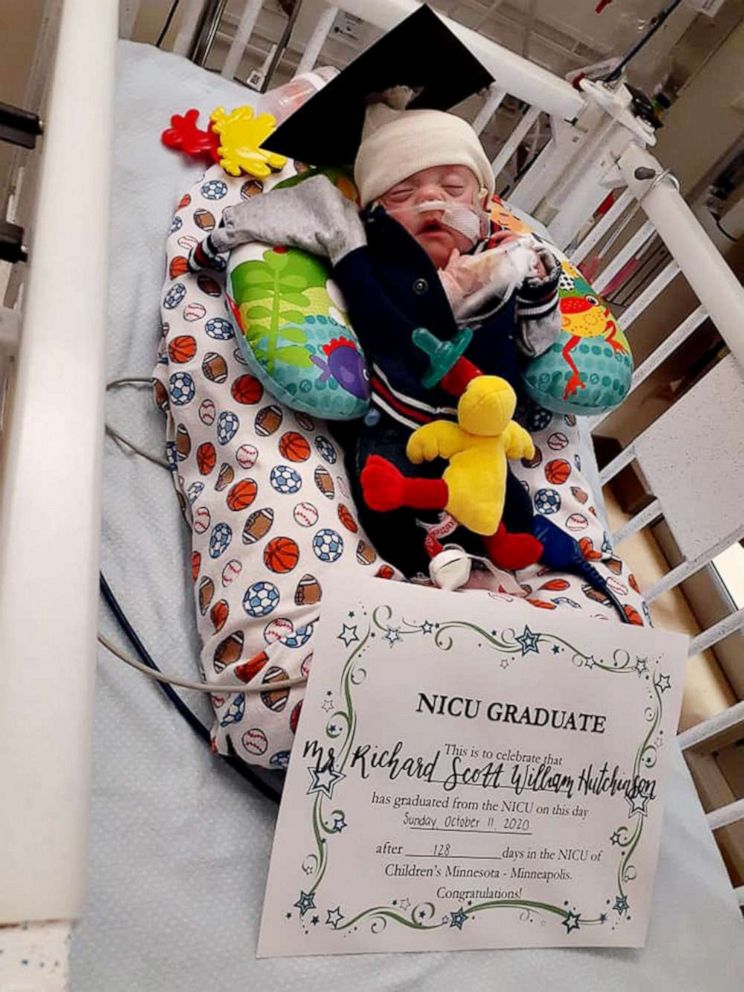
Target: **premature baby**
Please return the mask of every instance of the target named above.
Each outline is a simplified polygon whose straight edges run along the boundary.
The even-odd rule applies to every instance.
[[[404,110],[380,101],[368,107],[363,137],[353,169],[362,212],[321,175],[290,188],[278,189],[224,210],[222,226],[192,253],[192,267],[213,263],[217,254],[252,240],[292,246],[328,257],[370,366],[373,410],[341,437],[362,523],[380,554],[410,576],[427,571],[429,559],[447,538],[477,555],[485,548],[490,559],[502,568],[521,568],[539,559],[543,546],[532,534],[533,511],[530,499],[514,476],[508,472],[504,521],[495,535],[478,539],[441,512],[444,504],[427,483],[440,479],[443,463],[435,461],[413,469],[405,454],[410,432],[433,419],[456,418],[454,401],[480,373],[502,376],[520,395],[522,363],[550,347],[560,328],[557,291],[560,269],[552,253],[494,229],[486,209],[495,187],[490,164],[472,127],[457,116],[436,110]],[[439,341],[454,340],[465,325],[474,333],[466,352],[432,387],[430,358],[413,340],[413,330],[424,327]],[[391,99],[400,106],[399,91]]]

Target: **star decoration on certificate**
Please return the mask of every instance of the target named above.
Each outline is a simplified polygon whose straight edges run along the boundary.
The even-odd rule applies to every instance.
[[[610,841],[613,846],[621,844],[621,834],[619,829],[613,832],[610,836]]]
[[[455,927],[461,930],[464,922],[468,919],[467,915],[462,908],[450,913],[450,927]]]
[[[629,817],[631,817],[637,813],[639,813],[643,816],[647,816],[647,810],[646,805],[650,796],[637,794],[631,798],[626,795],[625,797],[630,807]]]
[[[423,622],[421,626],[421,630],[423,634],[431,634],[434,628],[432,623],[428,620]]]
[[[671,689],[671,680],[669,674],[663,674],[656,677],[656,685],[661,693]]]
[[[346,777],[344,773],[337,771],[333,766],[333,759],[329,759],[325,766],[321,769],[311,766],[306,766],[311,778],[311,784],[306,793],[307,795],[320,792],[327,796],[330,800],[333,795],[333,790],[338,781]]]
[[[339,640],[343,641],[344,645],[348,648],[354,643],[359,641],[356,625],[351,625],[343,624],[341,633],[337,635]]]
[[[384,639],[388,641],[391,647],[397,642],[402,640],[399,628],[391,628],[387,628],[386,633],[383,635]]]
[[[343,812],[336,812],[333,816],[332,820],[333,830],[335,832],[340,832],[348,826]]]
[[[639,676],[643,676],[648,670],[647,658],[642,658],[638,657],[635,665],[635,669]]]
[[[623,915],[623,914],[628,912],[629,908],[629,904],[626,895],[618,895],[615,900],[613,907],[619,915]]]
[[[333,708],[333,703],[331,699],[325,699],[321,705],[322,709],[326,712],[330,712]]]
[[[308,893],[301,891],[299,898],[293,905],[299,909],[301,918],[305,913],[311,909],[315,909],[314,896],[312,892]]]
[[[330,925],[335,929],[337,929],[340,922],[343,918],[343,915],[340,911],[340,907],[337,907],[332,910],[328,910],[327,914],[326,925]]]
[[[400,903],[401,908],[405,911],[409,909],[411,904],[409,899],[407,897],[403,899],[402,899]]]
[[[592,669],[595,664],[595,660],[593,655],[587,655],[584,660],[584,667],[588,669]]]
[[[580,914],[568,910],[565,917],[561,922],[566,928],[566,932],[570,933],[574,930],[578,930],[580,926]]]
[[[524,632],[520,635],[516,637],[516,641],[520,644],[523,656],[531,652],[539,653],[538,644],[541,635],[532,632],[528,626],[525,626]]]

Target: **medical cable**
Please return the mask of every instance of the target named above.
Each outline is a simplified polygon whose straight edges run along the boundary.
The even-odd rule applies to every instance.
[[[158,682],[177,686],[194,691],[208,693],[214,695],[266,692],[266,685],[247,685],[243,683],[199,683],[183,679],[176,675],[166,673],[152,668],[140,662],[126,654],[103,635],[99,633],[98,640],[109,652],[128,665]],[[296,678],[272,682],[271,687],[272,691],[292,688],[306,683],[308,678],[300,676]]]
[[[115,620],[145,666],[155,672],[161,671],[145,647],[116,598],[105,577],[101,571],[100,576],[100,591]],[[211,747],[211,736],[209,730],[185,703],[169,684],[158,681],[158,686],[200,740]],[[281,794],[265,782],[246,764],[234,754],[218,754],[220,758],[230,766],[265,797],[276,803],[280,802]]]

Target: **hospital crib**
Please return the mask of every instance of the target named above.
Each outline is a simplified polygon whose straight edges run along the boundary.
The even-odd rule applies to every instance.
[[[49,4],[42,58],[57,50],[48,90],[34,95],[45,122],[41,151],[23,160],[24,184],[15,208],[30,237],[30,265],[12,271],[0,326],[0,370],[4,399],[0,478],[0,908],[0,940],[36,941],[36,954],[63,960],[68,932],[83,909],[96,648],[106,297],[116,260],[108,255],[108,215],[116,38],[131,33],[139,5],[135,0],[99,0],[93,13],[88,0]],[[492,163],[495,175],[510,204],[544,224],[551,239],[579,265],[624,229],[627,240],[592,280],[599,292],[611,284],[626,263],[657,235],[668,250],[669,261],[623,312],[620,323],[633,342],[633,325],[675,278],[686,281],[699,303],[677,326],[666,327],[661,345],[635,370],[634,390],[708,318],[725,344],[724,356],[680,399],[602,468],[603,485],[633,462],[651,493],[644,508],[613,537],[617,544],[663,517],[685,559],[645,593],[650,601],[705,567],[721,550],[744,537],[744,291],[679,193],[675,178],[653,157],[654,131],[632,113],[630,93],[584,80],[578,88],[455,22],[447,22],[496,78],[472,121],[480,132],[509,96],[520,102],[513,128]],[[314,68],[339,10],[386,30],[418,6],[413,0],[341,0],[325,10],[306,46],[297,71]],[[187,0],[173,51],[203,63],[217,29],[224,3]],[[680,735],[679,746],[703,755],[743,733],[744,702]],[[262,0],[247,0],[221,70],[231,80],[261,15]],[[744,610],[738,609],[694,638],[690,651],[704,650],[744,627]],[[549,140],[520,175],[514,157],[540,122],[549,122]],[[744,817],[744,799],[707,814],[714,831]],[[20,921],[55,922],[23,932]],[[611,208],[598,211],[612,191]],[[735,893],[744,906],[744,888]]]

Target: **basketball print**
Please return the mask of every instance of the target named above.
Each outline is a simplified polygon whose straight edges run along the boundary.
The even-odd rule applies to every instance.
[[[317,508],[311,503],[304,501],[296,505],[293,512],[293,518],[298,525],[304,527],[309,527],[314,525],[317,521],[319,516]]]
[[[311,451],[309,443],[305,437],[296,431],[288,431],[282,435],[279,441],[279,451],[282,457],[291,462],[302,462],[309,458]]]
[[[561,432],[555,432],[548,437],[547,441],[548,447],[552,450],[561,450],[566,447],[569,443],[567,436]]]
[[[322,597],[322,590],[320,584],[316,578],[309,574],[305,574],[300,580],[296,588],[294,600],[296,605],[301,606],[318,604]]]
[[[255,446],[248,444],[244,444],[239,447],[235,456],[238,463],[241,468],[246,469],[252,468],[256,463],[258,456],[258,450]]]
[[[314,480],[316,485],[322,494],[328,498],[333,500],[335,493],[335,488],[333,479],[328,470],[322,466],[318,466],[315,471],[314,476]]]
[[[215,485],[215,491],[220,492],[222,491],[233,482],[235,473],[234,470],[230,464],[225,462],[221,466],[218,475],[217,481]]]
[[[243,607],[248,615],[256,618],[268,615],[277,607],[280,599],[279,591],[273,583],[266,581],[258,581],[249,587],[243,597]]]
[[[263,395],[263,387],[257,378],[249,374],[243,374],[233,381],[231,388],[231,395],[236,402],[245,405],[254,404],[259,402]]]
[[[188,192],[182,196],[177,205],[176,210],[180,210],[187,206],[191,203],[191,196]]]
[[[263,556],[265,565],[269,570],[278,574],[288,573],[295,568],[299,560],[299,549],[297,543],[289,537],[281,536],[273,539],[265,546]]]
[[[552,485],[562,485],[567,481],[572,471],[570,463],[564,459],[553,459],[545,465],[545,476],[547,481]]]
[[[238,631],[231,634],[220,642],[215,650],[213,661],[213,665],[216,672],[221,672],[226,666],[231,665],[238,661],[242,654],[244,642],[244,635],[242,631]]]
[[[274,519],[274,511],[268,507],[254,511],[248,518],[245,523],[242,534],[242,541],[246,544],[253,544],[264,538],[273,525]]]
[[[179,335],[172,340],[168,346],[168,356],[171,362],[178,364],[183,364],[193,359],[197,351],[197,346],[195,338],[190,335]]]
[[[203,231],[208,232],[214,228],[215,224],[215,220],[214,216],[210,211],[203,208],[198,208],[194,213],[194,220],[197,226]]]
[[[223,383],[227,378],[227,365],[223,356],[215,352],[207,352],[202,362],[202,372],[206,379],[217,384]]]
[[[210,442],[203,442],[197,449],[196,456],[198,468],[201,474],[205,476],[210,474],[216,466],[216,451],[214,445]]]
[[[629,622],[634,625],[643,626],[643,621],[637,610],[629,604],[624,604],[623,607],[624,612]]]
[[[256,415],[254,424],[256,433],[263,438],[271,435],[280,427],[283,419],[283,413],[280,407],[276,405],[271,405],[260,409]]]
[[[244,733],[241,739],[243,747],[249,754],[256,756],[260,756],[264,754],[268,747],[268,740],[265,733],[259,728],[251,728]]]
[[[216,418],[216,410],[214,402],[210,399],[207,398],[200,404],[198,413],[200,421],[206,426],[211,426],[214,422]]]
[[[188,259],[184,256],[175,256],[171,261],[169,265],[169,275],[171,279],[175,279],[185,274],[189,271],[188,266]]]
[[[226,599],[220,599],[210,608],[210,618],[213,626],[214,634],[222,630],[229,615],[229,606]]]
[[[202,319],[206,314],[206,309],[201,303],[194,302],[187,304],[183,311],[184,319],[190,322],[194,322]]]
[[[205,616],[213,597],[215,589],[213,581],[205,575],[199,583],[198,592],[198,600],[200,613]]]
[[[285,688],[274,690],[268,689],[260,694],[261,700],[266,707],[275,712],[280,712],[285,708],[289,695],[289,689]],[[262,684],[271,685],[271,683],[289,680],[286,672],[278,666],[271,666],[262,679]]]
[[[386,563],[379,568],[375,574],[375,576],[380,578],[387,579],[392,579],[395,573],[393,567]]]
[[[354,534],[358,532],[358,525],[354,517],[348,508],[343,504],[339,504],[338,511],[338,516],[341,523],[347,530]]]
[[[237,665],[234,671],[235,677],[240,681],[247,683],[251,681],[255,676],[259,672],[264,668],[269,659],[265,651],[261,651],[246,661]]]
[[[223,587],[226,587],[232,584],[239,576],[242,570],[242,562],[238,559],[231,559],[224,567],[221,574],[221,582]]]
[[[197,551],[192,551],[191,560],[191,567],[192,581],[196,582],[198,577],[201,565],[201,554]]]
[[[245,509],[253,503],[256,497],[258,490],[256,482],[252,479],[244,479],[234,484],[227,493],[226,502],[229,509],[233,511],[240,511]]]

